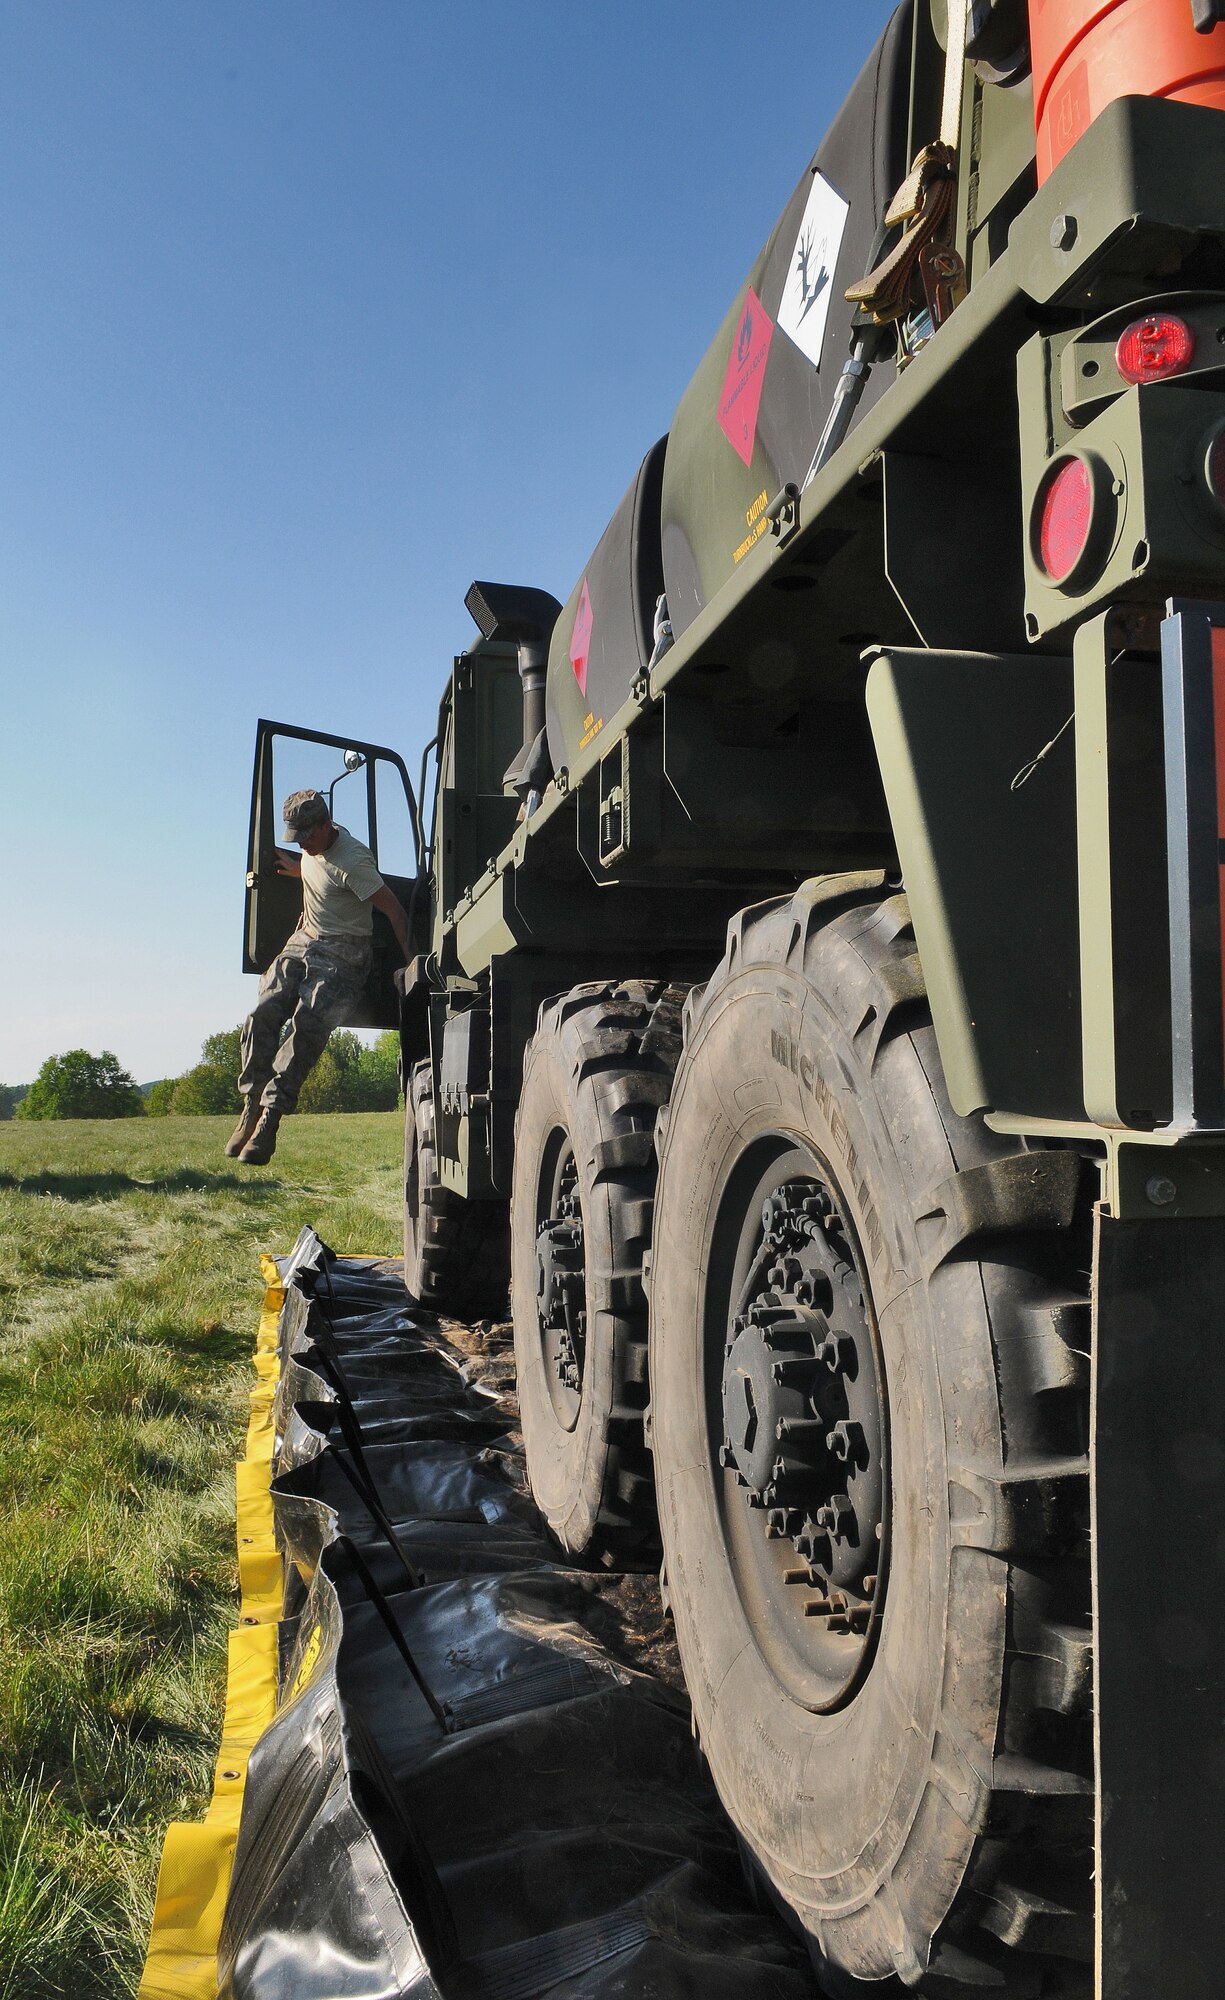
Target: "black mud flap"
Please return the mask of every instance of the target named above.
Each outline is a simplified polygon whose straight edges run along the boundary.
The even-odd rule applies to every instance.
[[[703,1995],[703,2000],[801,2000],[814,1992],[806,1954],[778,1921],[749,1901],[730,1830],[692,1749],[689,1717],[653,1579],[563,1569],[528,1497],[516,1435],[508,1333],[481,1325],[471,1333],[408,1305],[398,1273],[377,1263],[337,1259],[307,1231],[283,1268],[272,1502],[285,1576],[278,1714],[251,1754],[218,1961],[219,1993],[240,2000],[388,2000],[399,1994],[457,2000]]]

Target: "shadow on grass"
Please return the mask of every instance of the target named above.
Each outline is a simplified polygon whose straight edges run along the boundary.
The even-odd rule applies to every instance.
[[[211,1373],[219,1363],[249,1360],[252,1352],[252,1335],[250,1331],[236,1332],[220,1322],[211,1322],[198,1328],[173,1329],[166,1338],[173,1344],[176,1361],[189,1368]]]
[[[209,1731],[166,1718],[150,1709],[137,1706],[127,1713],[111,1718],[129,1740],[146,1745],[161,1746],[191,1753],[208,1753],[216,1747],[216,1737]]]
[[[192,1387],[159,1380],[141,1382],[135,1380],[114,1385],[105,1382],[92,1392],[88,1382],[83,1389],[83,1396],[102,1403],[111,1395],[114,1404],[107,1413],[142,1424],[156,1420],[176,1419],[186,1428],[224,1425],[231,1419],[225,1405],[208,1394],[201,1394]],[[177,1368],[185,1358],[189,1364],[198,1356],[190,1347],[173,1356]],[[238,1349],[237,1359],[251,1356],[250,1340]]]
[[[253,1201],[264,1201],[280,1189],[281,1182],[274,1178],[256,1180],[227,1170],[210,1172],[189,1168],[181,1168],[146,1180],[118,1171],[81,1174],[47,1171],[23,1176],[0,1171],[0,1188],[28,1194],[56,1196],[68,1201],[104,1199],[132,1191],[166,1194],[197,1192],[236,1192]]]
[[[168,1454],[146,1449],[138,1448],[131,1453],[131,1468],[135,1477],[149,1481],[161,1491],[197,1492],[206,1488],[211,1482],[209,1477]]]

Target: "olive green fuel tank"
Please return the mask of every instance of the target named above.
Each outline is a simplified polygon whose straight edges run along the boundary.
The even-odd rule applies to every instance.
[[[913,7],[909,0],[896,12],[833,126],[823,140],[680,402],[670,434],[662,494],[662,553],[669,614],[679,637],[767,529],[767,507],[786,482],[804,485],[849,348],[852,310],[843,297],[846,287],[864,274],[880,219],[907,172],[907,154]],[[860,403],[860,415],[871,406],[890,372],[882,369]],[[764,171],[769,157],[759,148],[755,161]]]
[[[648,452],[555,624],[550,649],[546,704],[548,744],[554,771],[570,764],[579,750],[587,747],[629,695],[634,680],[647,667],[652,651],[655,606],[664,588],[660,540],[661,489],[667,439],[662,439]]]

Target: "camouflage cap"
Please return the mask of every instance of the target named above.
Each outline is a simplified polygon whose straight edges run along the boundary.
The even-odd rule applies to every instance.
[[[289,842],[296,842],[304,832],[329,820],[330,814],[326,799],[318,792],[312,789],[295,791],[286,798],[283,806],[284,836]]]

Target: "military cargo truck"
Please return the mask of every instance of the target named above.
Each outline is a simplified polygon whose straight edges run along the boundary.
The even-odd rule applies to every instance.
[[[261,722],[253,802],[245,964],[265,965],[293,920],[272,857],[280,794],[349,757],[375,847],[389,786],[416,842],[410,966],[377,965],[365,1020],[400,1028],[405,1089],[405,1282],[420,1300],[463,1317],[513,1310],[523,1428],[536,1498],[563,1548],[587,1562],[661,1563],[701,1746],[761,1888],[804,1928],[825,1986],[972,1995],[1206,1995],[1220,1986],[1210,1932],[1225,1757],[1222,1483],[1225,1466],[1225,234],[1225,13],[1207,0],[973,0],[905,0],[783,209],[659,442],[651,445],[564,606],[538,587],[475,582],[466,600],[477,634],[455,660],[417,787],[393,751]]]

